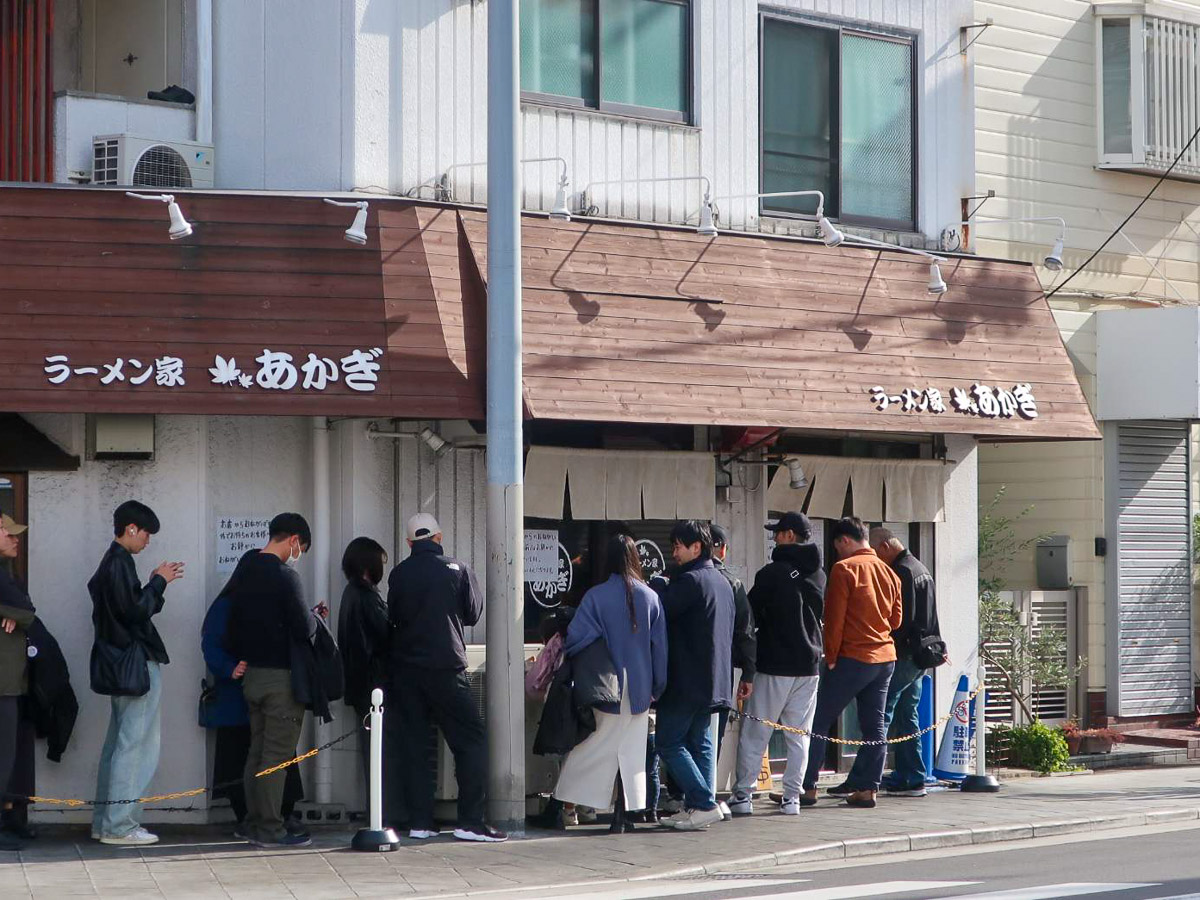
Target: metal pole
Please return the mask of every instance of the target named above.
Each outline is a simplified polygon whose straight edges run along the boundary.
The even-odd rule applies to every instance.
[[[965,777],[960,787],[961,792],[999,792],[1000,785],[996,778],[988,775],[986,771],[986,701],[985,692],[982,688],[986,683],[986,672],[982,661],[978,665],[976,686],[980,689],[975,698],[975,735],[976,773]]]
[[[312,538],[315,551],[312,555],[314,564],[313,579],[313,605],[326,603],[330,590],[330,560],[333,554],[331,520],[330,483],[330,436],[328,420],[323,416],[315,416],[311,418],[313,447],[313,507]],[[319,806],[332,803],[332,762],[330,753],[318,754],[313,766],[314,800]],[[313,716],[312,721],[314,745],[320,745],[329,739],[330,726]]]
[[[520,210],[518,41],[519,15],[516,0],[491,0],[488,5],[488,226],[487,453],[486,690],[489,751],[489,816],[498,827],[517,832],[523,831],[525,809],[523,655],[523,471]]]
[[[369,792],[369,828],[358,831],[352,842],[352,848],[361,851],[386,852],[396,849],[399,839],[392,829],[383,829],[382,772],[383,693],[380,688],[373,688],[371,696],[371,709],[369,715],[369,770],[368,774]]]

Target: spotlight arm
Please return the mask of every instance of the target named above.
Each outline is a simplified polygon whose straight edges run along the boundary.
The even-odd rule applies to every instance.
[[[942,257],[921,249],[897,245],[858,235],[851,234],[846,236],[848,243],[861,244],[922,256],[933,262],[945,261],[947,257]]]
[[[175,202],[175,195],[167,194],[161,194],[149,195],[126,191],[126,196],[138,199],[161,202],[167,204]]]
[[[368,201],[341,201],[325,198],[323,202],[330,205],[340,207],[362,209],[368,209],[369,205]]]

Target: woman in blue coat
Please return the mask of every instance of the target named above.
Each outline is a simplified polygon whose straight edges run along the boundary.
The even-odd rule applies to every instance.
[[[607,550],[607,580],[587,591],[568,629],[565,647],[566,656],[575,656],[598,640],[605,643],[621,685],[621,702],[595,708],[596,730],[567,755],[554,795],[560,801],[602,809],[611,807],[615,782],[620,775],[617,810],[639,810],[646,807],[646,754],[650,705],[666,689],[667,651],[665,618],[657,595],[645,584],[635,544],[630,536],[619,533],[610,539]]]

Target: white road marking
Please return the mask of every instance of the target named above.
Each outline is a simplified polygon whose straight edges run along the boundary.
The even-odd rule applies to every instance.
[[[1139,889],[1158,886],[1158,883],[1060,883],[993,892],[955,896],[951,900],[1053,900],[1060,898]]]
[[[758,895],[765,900],[823,900],[852,900],[875,897],[891,894],[934,891],[976,885],[981,882],[963,881],[892,881],[795,891],[765,895]]]
[[[599,892],[590,892],[585,889],[578,889],[569,894],[546,895],[544,900],[561,900],[566,897],[572,900],[653,900],[721,891],[798,885],[811,880],[802,878],[765,879],[757,878],[707,878],[702,881],[676,882],[664,880],[621,884],[613,889]]]

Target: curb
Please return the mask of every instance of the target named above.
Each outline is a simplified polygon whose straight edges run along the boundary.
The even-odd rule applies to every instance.
[[[744,869],[852,859],[898,853],[921,851],[1058,836],[1082,832],[1162,825],[1200,819],[1200,808],[1191,807],[1109,816],[935,831],[828,842],[790,850],[725,860],[629,878],[626,882],[635,882],[706,875],[728,874]]]

